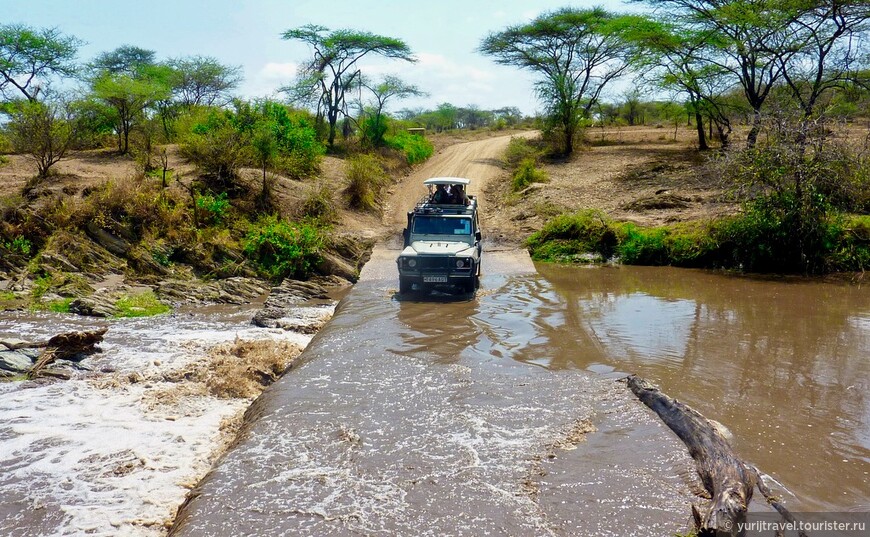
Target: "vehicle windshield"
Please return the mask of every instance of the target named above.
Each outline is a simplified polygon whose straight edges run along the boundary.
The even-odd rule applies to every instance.
[[[439,216],[417,216],[414,220],[412,233],[416,234],[437,235],[471,235],[472,223],[471,218],[463,218]]]

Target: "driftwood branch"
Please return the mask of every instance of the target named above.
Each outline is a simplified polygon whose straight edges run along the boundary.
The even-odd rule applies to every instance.
[[[690,407],[666,395],[645,379],[633,375],[627,378],[627,383],[632,392],[646,405],[658,414],[665,424],[684,442],[696,464],[698,474],[705,488],[711,495],[710,504],[703,512],[693,505],[693,513],[700,535],[738,535],[739,522],[745,522],[748,505],[757,486],[770,505],[790,522],[794,521],[793,516],[778,499],[773,497],[757,469],[736,456],[728,440],[721,432],[722,426],[708,419]]]
[[[17,344],[15,348],[40,348],[44,349],[27,374],[28,378],[34,378],[39,375],[40,371],[52,362],[58,359],[71,359],[81,355],[91,354],[97,351],[96,345],[102,341],[107,328],[90,331],[76,331],[59,334],[44,342],[25,343]]]

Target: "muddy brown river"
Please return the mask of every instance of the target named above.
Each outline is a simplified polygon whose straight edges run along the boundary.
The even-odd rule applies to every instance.
[[[549,368],[580,368],[604,373],[613,369],[632,372],[652,379],[667,392],[726,425],[733,433],[736,452],[769,474],[797,496],[784,495],[789,504],[802,511],[870,511],[870,294],[865,287],[809,281],[786,281],[722,275],[717,273],[671,268],[635,267],[577,269],[540,264],[535,312],[531,321],[542,335],[539,349],[530,347],[522,359],[538,361],[544,348],[550,357],[542,363]]]
[[[403,299],[395,295],[395,252],[379,248],[329,325],[317,335],[304,355],[307,362],[274,385],[248,410],[248,425],[238,443],[203,482],[178,519],[175,535],[665,535],[688,530],[692,466],[681,443],[616,380],[628,372],[641,374],[732,430],[737,452],[779,482],[773,487],[795,511],[862,511],[870,508],[870,409],[866,393],[870,370],[870,294],[860,287],[830,283],[772,281],[669,268],[527,266],[514,253],[487,252],[482,288],[474,299],[444,295]]]

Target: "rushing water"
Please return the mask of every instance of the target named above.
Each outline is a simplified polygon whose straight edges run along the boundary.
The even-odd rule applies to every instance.
[[[77,372],[71,380],[60,382],[0,382],[0,536],[118,536],[157,537],[163,534],[189,489],[208,471],[221,440],[220,431],[222,421],[241,412],[250,402],[244,399],[218,399],[181,380],[175,372],[204,359],[211,347],[236,340],[270,339],[305,346],[311,336],[251,326],[251,309],[195,308],[191,312],[147,318],[109,321],[49,313],[12,312],[0,313],[0,336],[39,341],[65,331],[109,327],[99,352],[80,362],[88,370]]]

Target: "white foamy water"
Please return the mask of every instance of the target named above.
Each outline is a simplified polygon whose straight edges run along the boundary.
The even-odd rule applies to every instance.
[[[209,469],[223,440],[220,429],[223,420],[238,415],[251,401],[244,399],[220,399],[204,394],[203,390],[185,389],[184,382],[168,382],[163,376],[204,358],[211,347],[230,341],[268,339],[306,346],[312,336],[278,330],[252,327],[246,315],[220,319],[214,316],[176,315],[145,319],[111,322],[101,352],[81,362],[96,372],[83,372],[69,381],[38,385],[19,382],[0,385],[0,506],[0,535],[34,535],[161,536],[188,492]],[[82,329],[79,319],[43,314],[0,314],[0,335],[32,340],[71,329]],[[97,372],[109,366],[115,370],[109,373]]]

